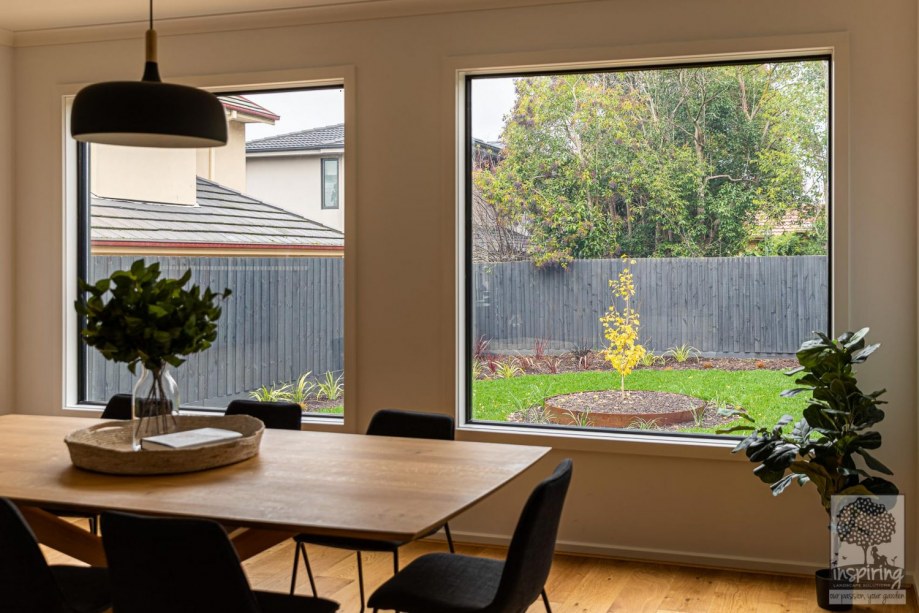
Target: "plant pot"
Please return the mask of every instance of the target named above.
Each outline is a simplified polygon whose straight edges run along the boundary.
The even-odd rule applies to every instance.
[[[156,369],[143,367],[137,381],[134,386],[132,396],[132,444],[135,451],[140,451],[142,438],[173,432],[176,428],[176,417],[180,405],[178,387],[165,364]]]
[[[851,602],[831,604],[830,591],[839,591],[852,592],[848,582],[834,579],[832,573],[832,569],[821,569],[815,572],[817,602],[821,609],[832,611],[847,611],[852,609]]]

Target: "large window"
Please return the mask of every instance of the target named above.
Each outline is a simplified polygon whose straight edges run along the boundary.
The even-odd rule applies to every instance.
[[[229,143],[225,148],[177,150],[78,145],[79,275],[91,282],[131,265],[138,258],[159,262],[164,275],[176,277],[191,268],[192,282],[218,290],[232,288],[232,296],[224,303],[215,344],[176,369],[182,405],[186,408],[222,410],[232,399],[290,400],[300,403],[306,414],[341,416],[344,405],[344,233],[322,219],[323,202],[317,180],[326,165],[315,145],[344,151],[344,91],[338,88],[219,95],[228,117]],[[78,361],[79,373],[78,398],[81,403],[104,403],[112,394],[131,391],[134,379],[124,365],[105,361],[97,351],[80,345]],[[314,195],[304,203],[304,194]]]
[[[719,409],[742,409],[771,424],[784,413],[800,414],[804,400],[779,397],[794,382],[782,373],[794,364],[795,349],[815,331],[830,330],[830,61],[829,57],[605,70],[466,76],[465,343],[467,421],[559,428],[586,428],[697,436],[715,435],[733,423]]]

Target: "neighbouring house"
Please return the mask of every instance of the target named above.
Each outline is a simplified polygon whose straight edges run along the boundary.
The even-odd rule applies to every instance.
[[[500,218],[494,206],[485,199],[478,188],[473,185],[472,196],[472,238],[473,262],[498,262],[526,260],[529,239],[523,223],[511,224]],[[474,170],[492,168],[502,160],[502,143],[488,142],[473,138],[472,161]]]
[[[315,128],[253,140],[246,144],[247,193],[339,230],[344,230],[344,123]]]
[[[228,120],[229,141],[226,147],[188,150],[119,147],[92,145],[90,154],[92,183],[91,215],[92,251],[94,255],[150,255],[343,257],[344,236],[339,230],[247,194],[245,139],[246,125],[255,122],[273,124],[280,117],[243,96],[221,96]]]
[[[226,186],[198,177],[196,181],[197,197],[194,205],[153,202],[93,196],[91,204],[92,227],[91,236],[93,255],[169,255],[279,257],[343,257],[344,236],[341,232],[286,210],[261,201]]]

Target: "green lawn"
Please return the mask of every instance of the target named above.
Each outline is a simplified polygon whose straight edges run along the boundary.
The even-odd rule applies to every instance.
[[[742,371],[700,370],[637,370],[626,379],[626,389],[663,391],[684,394],[700,398],[719,406],[730,405],[744,408],[761,424],[771,425],[784,414],[799,416],[805,405],[805,394],[792,399],[781,398],[778,393],[793,386],[793,379],[778,371],[762,370]],[[619,388],[619,376],[609,372],[586,371],[574,373],[518,376],[510,379],[478,380],[473,383],[473,417],[478,420],[493,421],[505,421],[510,413],[542,403],[543,398],[556,395],[584,391],[598,391]],[[714,433],[714,428],[694,428],[685,431]]]

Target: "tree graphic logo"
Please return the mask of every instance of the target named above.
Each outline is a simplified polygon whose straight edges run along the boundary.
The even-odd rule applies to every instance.
[[[872,553],[876,556],[872,564],[877,564],[879,556],[877,546],[886,543],[890,543],[896,532],[897,520],[884,504],[872,500],[868,497],[860,497],[841,508],[837,516],[836,531],[841,541],[860,547],[863,551],[863,563],[868,566],[868,549],[873,547]]]
[[[905,525],[903,495],[846,495],[831,497],[831,563],[833,580],[837,582],[837,593],[831,590],[829,602],[834,603],[834,596],[849,598],[844,603],[853,604],[905,604],[905,592],[903,584],[905,578],[904,557],[905,551],[903,529]]]

